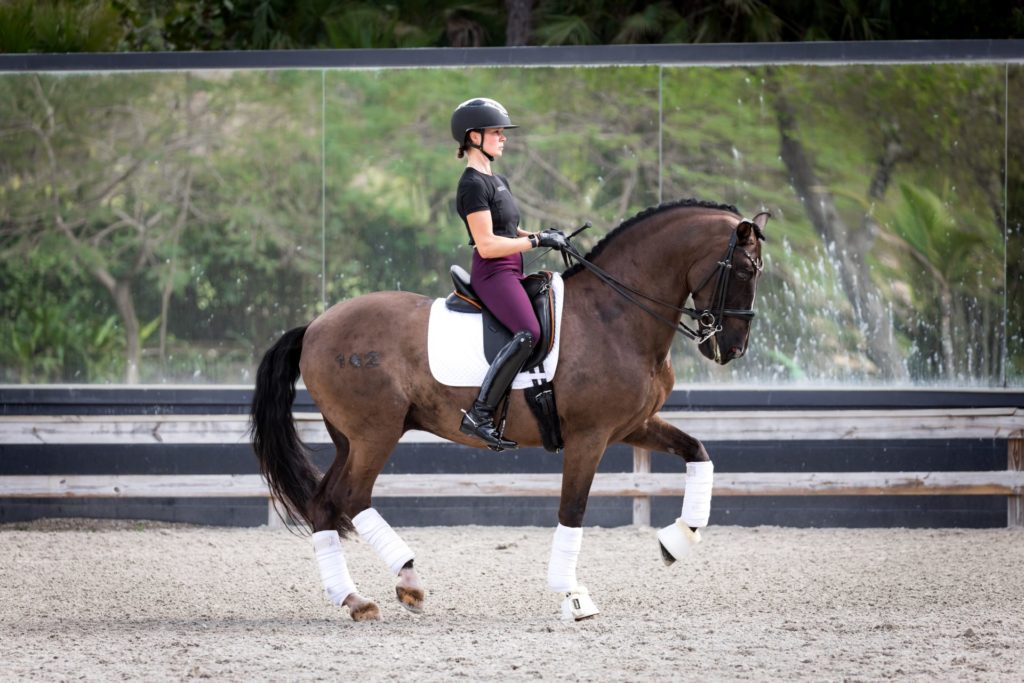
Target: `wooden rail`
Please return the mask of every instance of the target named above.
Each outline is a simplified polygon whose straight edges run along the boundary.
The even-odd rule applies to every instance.
[[[1007,495],[1009,527],[1024,527],[1024,408],[985,408],[981,409],[667,412],[661,414],[667,421],[707,441],[736,440],[741,433],[743,441],[905,439],[1005,439],[1008,443],[1008,462],[1006,470],[948,472],[715,473],[714,493],[722,496],[825,495]],[[176,415],[166,416],[0,416],[0,444],[208,444],[247,443],[247,421],[244,416]],[[76,497],[105,498],[136,497],[269,497],[269,492],[260,475],[0,475],[0,497]],[[380,476],[373,495],[385,497],[476,496],[559,496],[560,474],[412,474]],[[650,473],[650,452],[634,448],[634,472],[597,474],[590,495],[633,497],[634,524],[650,525],[650,497],[683,494],[683,477]],[[308,443],[330,443],[318,413],[296,414],[299,436]],[[406,442],[443,442],[432,435],[413,431],[402,438]],[[271,499],[268,519],[276,519]]]
[[[741,440],[746,441],[884,439],[926,439],[1019,438],[1024,429],[1024,408],[874,410],[661,412],[661,417],[683,430],[696,435],[703,441]],[[239,415],[62,416],[0,416],[0,444],[216,444],[247,443],[248,417]],[[300,439],[308,443],[331,443],[319,413],[296,413],[295,418]],[[444,440],[422,432],[410,432],[402,440],[416,442]]]

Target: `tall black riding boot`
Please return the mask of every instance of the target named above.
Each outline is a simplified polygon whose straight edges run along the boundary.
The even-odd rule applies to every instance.
[[[493,450],[498,451],[517,448],[517,443],[502,438],[494,421],[494,411],[516,376],[532,352],[535,342],[533,336],[528,332],[519,332],[500,350],[491,365],[482,383],[479,394],[469,411],[464,414],[460,427],[462,433],[479,437]]]

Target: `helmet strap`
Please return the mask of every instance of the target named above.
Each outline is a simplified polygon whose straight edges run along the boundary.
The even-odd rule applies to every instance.
[[[494,162],[494,157],[485,151],[483,147],[484,130],[480,129],[472,129],[474,130],[467,131],[465,136],[466,142],[465,146],[468,147],[478,149],[490,162]],[[475,131],[480,133],[481,140],[480,144],[473,144],[470,134]]]

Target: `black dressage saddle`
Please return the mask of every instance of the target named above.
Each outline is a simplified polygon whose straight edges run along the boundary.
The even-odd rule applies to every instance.
[[[479,299],[471,287],[469,274],[460,265],[452,265],[450,269],[454,290],[445,300],[446,307],[455,312],[483,314],[483,336],[485,357],[489,363],[493,361],[497,353],[512,339],[513,333],[495,318]],[[545,359],[553,347],[555,323],[555,305],[552,284],[552,272],[541,271],[532,274],[523,279],[523,285],[529,297],[540,325],[541,334],[533,352],[524,365],[523,372],[536,367]]]

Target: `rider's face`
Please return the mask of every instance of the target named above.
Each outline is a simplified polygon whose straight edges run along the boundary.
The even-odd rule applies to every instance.
[[[483,150],[495,158],[501,157],[506,139],[503,128],[492,128],[483,130],[483,140],[482,144]]]

